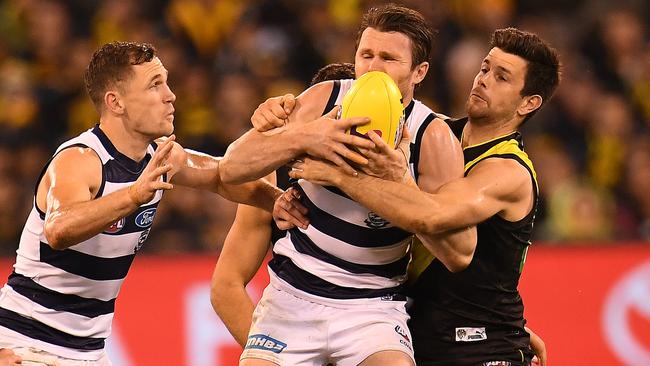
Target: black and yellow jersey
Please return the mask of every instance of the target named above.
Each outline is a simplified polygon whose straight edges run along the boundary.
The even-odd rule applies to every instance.
[[[496,215],[477,225],[477,246],[471,263],[463,272],[451,273],[425,249],[415,243],[414,258],[409,273],[412,277],[409,295],[415,300],[410,310],[411,320],[410,325],[414,340],[415,353],[418,365],[472,365],[495,360],[510,361],[512,365],[521,364],[530,356],[528,335],[524,329],[523,304],[517,288],[530,240],[536,211],[538,190],[535,169],[524,150],[521,135],[517,132],[490,141],[464,148],[465,176],[479,163],[486,159],[514,159],[529,171],[535,197],[532,209],[523,219],[515,222],[508,221]],[[459,138],[465,121],[460,121],[450,125]]]

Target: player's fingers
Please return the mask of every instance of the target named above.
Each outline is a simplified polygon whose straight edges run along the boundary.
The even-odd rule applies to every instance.
[[[301,170],[290,170],[288,173],[289,177],[293,179],[302,179],[302,175],[303,171]]]
[[[269,125],[275,127],[280,127],[284,125],[285,124],[285,120],[276,116],[272,110],[265,109],[265,110],[260,111],[261,114],[264,120],[266,120],[267,125]],[[277,107],[280,108],[281,110],[281,107]]]
[[[283,120],[287,118],[288,114],[285,109],[283,105],[283,99],[281,99],[276,102],[270,104],[269,106],[272,113],[276,118]]]
[[[294,170],[303,170],[304,164],[304,162],[300,161],[295,161],[295,162],[291,164],[291,169]]]
[[[169,157],[171,153],[175,139],[175,135],[172,135],[167,139],[160,145],[158,147],[154,153],[151,160],[149,164],[153,166],[158,166],[164,163]]]
[[[375,148],[375,143],[372,141],[364,137],[341,133],[338,137],[337,141],[347,145],[352,145],[359,148],[370,149]]]
[[[254,129],[259,132],[265,132],[275,127],[267,123],[267,121],[258,114],[254,114],[251,118],[251,122],[253,126]]]
[[[368,151],[365,155],[364,153],[365,156],[368,160],[368,165],[369,165],[373,164],[381,159],[382,155],[380,153],[376,152],[373,150],[368,150]]]
[[[173,166],[173,165],[168,163],[168,164],[163,165],[156,168],[152,171],[149,177],[152,181],[156,181],[160,179],[160,177],[166,173],[167,173],[172,170]]]
[[[285,215],[284,219],[302,228],[306,229],[308,225],[308,218],[292,203],[294,202],[287,202],[287,206],[283,207],[285,211]]]
[[[283,97],[283,103],[282,103],[286,114],[289,115],[293,110],[295,106],[296,101],[294,95],[289,93],[290,94],[285,94]]]
[[[295,227],[296,226],[292,223],[288,221],[282,219],[276,218],[275,220],[276,224],[280,230],[289,230]]]
[[[294,210],[299,214],[303,216],[307,215],[308,211],[308,209],[300,202],[298,197],[295,197],[293,192],[289,192],[289,198],[287,198],[287,201],[291,210]]]
[[[167,182],[157,181],[158,182],[153,182],[151,186],[152,190],[170,190],[174,188],[173,184]]]
[[[333,159],[329,161],[331,161],[342,169],[343,169],[346,174],[353,176],[357,176],[358,172],[343,159],[337,158],[339,159]]]
[[[301,198],[301,194],[300,194],[299,190],[296,189],[292,187],[292,188],[289,189],[291,196],[298,200]]]
[[[341,144],[334,147],[334,151],[339,155],[357,164],[362,165],[368,165],[368,160],[364,156],[352,150]],[[337,165],[341,166],[340,164],[335,162]],[[341,160],[343,159],[338,159]]]
[[[394,150],[374,131],[372,130],[367,133],[368,136],[375,145],[377,150],[381,152],[388,153],[392,150]]]
[[[347,118],[339,120],[337,123],[341,129],[348,129],[351,127],[364,125],[370,123],[370,118],[366,117],[350,117],[352,118]]]

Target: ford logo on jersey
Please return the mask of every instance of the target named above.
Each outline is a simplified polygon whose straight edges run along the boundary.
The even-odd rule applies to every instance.
[[[156,208],[150,208],[143,211],[136,216],[135,221],[136,225],[141,228],[145,228],[151,226],[152,223],[156,213]]]

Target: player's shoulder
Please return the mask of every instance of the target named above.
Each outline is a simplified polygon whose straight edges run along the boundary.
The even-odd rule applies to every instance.
[[[517,159],[504,158],[500,156],[489,156],[476,163],[472,169],[468,172],[468,176],[475,175],[490,176],[500,181],[507,182],[514,184],[528,183],[530,179],[530,174],[526,167],[516,160]]]
[[[298,100],[315,99],[320,99],[329,97],[335,87],[336,81],[332,80],[327,80],[329,81],[324,81],[313,85],[304,91],[298,96]]]
[[[433,139],[440,142],[452,140],[450,141],[458,142],[458,140],[454,134],[451,128],[447,122],[438,116],[436,116],[427,126],[424,132],[424,136],[429,139]]]
[[[58,152],[53,158],[47,167],[48,175],[58,177],[62,176],[82,182],[98,182],[102,175],[102,163],[100,158],[96,151],[89,147],[83,146],[70,146]]]
[[[62,164],[80,164],[81,166],[89,164],[101,163],[98,153],[92,148],[87,146],[81,145],[74,145],[65,148],[61,150],[53,157],[52,162]]]

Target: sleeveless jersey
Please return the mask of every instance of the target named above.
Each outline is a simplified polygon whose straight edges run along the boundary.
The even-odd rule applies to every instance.
[[[104,340],[110,334],[116,298],[136,253],[148,236],[163,191],[158,191],[151,201],[139,207],[136,211],[114,223],[111,227],[87,240],[63,250],[55,250],[50,247],[44,234],[44,224],[45,214],[34,204],[22,232],[14,270],[0,294],[0,326],[21,334],[42,344],[55,346],[53,354],[62,349],[86,354],[104,349]],[[102,180],[96,199],[131,185],[140,175],[150,160],[156,148],[155,144],[149,145],[145,158],[139,163],[119,153],[98,125],[59,146],[54,156],[64,149],[77,146],[91,148],[99,157],[102,164]],[[45,166],[36,186],[42,178],[52,158]]]
[[[523,148],[521,134],[515,133],[477,145],[464,148],[465,176],[481,161],[495,158],[516,160],[530,173],[534,199],[532,210],[520,221],[510,222],[496,215],[477,225],[477,244],[473,259],[466,270],[456,273],[451,273],[427,251],[414,251],[428,257],[414,259],[414,266],[420,266],[410,273],[420,273],[409,293],[414,299],[413,307],[409,311],[418,364],[435,365],[477,364],[495,359],[518,362],[529,356],[529,337],[524,328],[523,303],[517,288],[531,238],[533,223],[536,211],[538,190],[535,170]],[[465,121],[449,122],[459,139]]]
[[[292,229],[282,238],[276,241],[273,250],[273,258],[269,264],[271,276],[277,276],[294,287],[310,294],[332,299],[354,299],[380,297],[388,299],[404,299],[399,293],[406,278],[406,271],[410,258],[411,234],[393,225],[350,198],[337,188],[320,186],[300,179],[293,185],[301,192],[301,201],[309,210],[310,226],[305,230],[297,228]],[[431,110],[415,99],[405,109],[406,122],[414,139],[411,148],[419,154],[419,138],[423,135],[418,130],[425,128],[435,116]],[[335,82],[324,113],[341,104],[343,97],[353,84],[355,80],[339,80]],[[411,168],[417,167],[417,162],[411,161]]]

